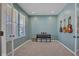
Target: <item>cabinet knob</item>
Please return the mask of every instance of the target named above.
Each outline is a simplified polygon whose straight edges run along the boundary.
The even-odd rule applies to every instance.
[[[77,38],[75,37],[79,38],[79,36],[73,36],[73,38]]]
[[[15,35],[11,35],[8,37],[15,37]]]
[[[0,36],[3,36],[4,35],[3,31],[0,31]]]

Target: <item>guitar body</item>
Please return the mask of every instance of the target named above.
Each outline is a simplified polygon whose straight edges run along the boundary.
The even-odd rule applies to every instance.
[[[60,30],[58,31],[62,32],[62,21],[60,21]]]
[[[60,27],[60,32],[62,32],[62,27]]]
[[[68,24],[68,32],[71,33],[73,32],[72,25],[70,24]]]
[[[73,30],[71,22],[71,16],[69,16],[68,21],[68,27],[67,25],[68,29],[68,32],[71,33],[73,32]]]
[[[63,28],[63,32],[67,32],[67,29],[65,25]]]

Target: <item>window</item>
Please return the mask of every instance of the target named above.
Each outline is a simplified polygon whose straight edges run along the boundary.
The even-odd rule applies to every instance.
[[[16,40],[17,38],[25,36],[25,15],[24,15],[21,13],[15,8],[9,5],[7,5],[7,14],[6,19],[7,17],[6,24],[6,34],[8,38],[10,35],[14,35]]]
[[[25,36],[25,16],[24,15],[20,13],[19,17],[20,16],[19,20],[20,18],[19,23],[19,36]]]
[[[25,36],[25,16],[21,13],[20,13],[15,9],[13,9],[13,17],[14,29],[15,30],[14,33],[18,39],[18,37],[21,37]]]

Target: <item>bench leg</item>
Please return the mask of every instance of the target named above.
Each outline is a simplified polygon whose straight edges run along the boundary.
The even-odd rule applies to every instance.
[[[51,43],[51,39],[50,37],[50,41]]]
[[[41,37],[41,41],[42,43],[42,39]]]
[[[36,41],[37,43],[37,39],[36,37]]]
[[[47,39],[46,37],[46,41],[47,43]]]

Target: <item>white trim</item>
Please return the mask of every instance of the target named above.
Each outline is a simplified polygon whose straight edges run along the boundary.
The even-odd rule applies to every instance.
[[[30,41],[32,40],[28,40],[26,41],[22,44],[13,50],[15,51],[21,47],[25,44],[29,42]]]
[[[73,54],[75,55],[75,51],[74,53],[72,50],[62,43],[60,41],[56,40],[58,42],[62,45],[69,51]]]
[[[77,36],[77,4],[75,2],[75,36]],[[76,57],[77,47],[77,37],[73,39],[75,39],[75,55]]]
[[[25,44],[29,42],[30,41],[32,41],[30,39],[26,41],[22,44],[21,45],[14,49],[14,52]],[[9,55],[13,52],[9,52],[8,55]]]
[[[13,39],[15,38],[12,38],[12,56],[14,56],[14,40]]]
[[[1,37],[2,41],[1,39],[2,45],[1,47],[2,53],[1,55],[4,56],[6,56],[6,25],[5,27],[6,24],[6,20],[5,22],[6,16],[6,4],[1,4],[1,29],[4,33],[5,34]]]

